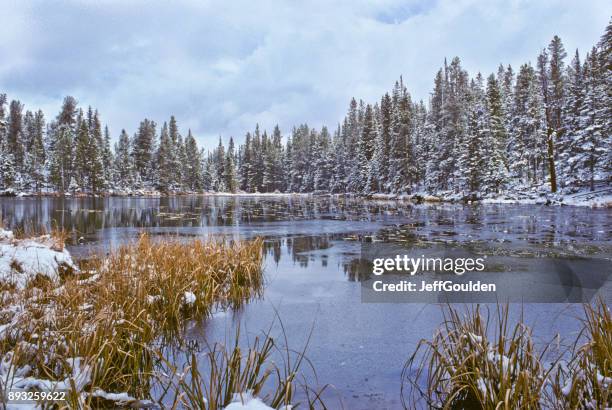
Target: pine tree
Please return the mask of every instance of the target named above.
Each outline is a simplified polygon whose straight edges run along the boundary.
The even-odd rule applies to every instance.
[[[504,116],[501,90],[495,76],[491,74],[488,78],[487,82],[486,97],[486,105],[488,110],[486,118],[488,122],[486,125],[486,138],[483,142],[488,147],[486,168],[481,171],[486,172],[485,184],[490,191],[498,193],[505,188],[508,181],[507,175],[508,167],[506,152],[507,140],[506,129],[504,125]],[[481,100],[477,96],[477,104]]]
[[[145,118],[140,124],[133,141],[132,148],[132,154],[134,165],[134,169],[139,175],[140,180],[147,184],[151,184],[153,179],[153,166],[152,161],[156,146],[156,123],[153,121]],[[172,117],[171,124],[172,124],[174,117]]]
[[[389,162],[391,147],[392,114],[392,101],[389,94],[385,93],[381,100],[380,107],[380,129],[377,146],[378,150],[377,159],[379,180],[377,190],[383,192],[389,192]]]
[[[406,90],[401,81],[396,83],[393,92],[392,100],[391,135],[391,141],[389,177],[391,192],[400,193],[411,191],[413,178],[412,157],[410,149],[411,113],[411,103]]]
[[[23,114],[22,115],[23,108],[23,104],[16,100],[12,100],[9,106],[8,131],[7,136],[7,146],[10,154],[12,155],[17,174],[21,174],[24,170],[23,170],[25,150],[24,143],[24,137]]]
[[[45,122],[43,113],[40,109],[34,116],[33,122],[33,126],[30,145],[28,149],[29,154],[29,162],[28,171],[34,185],[35,192],[40,192],[45,180],[45,170],[46,156],[44,144],[44,132]]]
[[[372,106],[368,104],[366,107],[364,117],[360,138],[358,142],[358,162],[360,166],[360,172],[358,175],[359,181],[356,186],[359,192],[367,194],[377,191],[376,175],[373,174],[372,163],[377,139],[376,128]]]
[[[124,128],[121,132],[118,142],[115,144],[114,165],[115,184],[122,189],[129,189],[133,187],[133,177],[134,172],[132,159],[130,153],[131,153],[130,138]]]
[[[225,183],[226,179],[225,170],[225,149],[220,136],[216,150],[214,152],[213,158],[215,173],[213,177],[213,186],[216,191],[221,192],[225,192],[228,188]]]
[[[606,128],[609,118],[605,117],[606,106],[604,105],[607,97],[602,62],[598,55],[598,50],[594,48],[587,57],[583,69],[584,76],[583,101],[581,106],[578,129],[568,148],[568,166],[574,187],[586,187],[594,191],[596,181],[606,181],[607,173],[604,161],[610,147],[609,136],[605,137]]]
[[[330,191],[333,193],[342,193],[346,191],[347,183],[346,185],[347,159],[346,144],[342,127],[339,124],[333,136],[331,153],[332,173],[330,184]]]
[[[555,147],[563,132],[562,109],[564,104],[563,100],[564,96],[564,65],[563,60],[566,54],[560,39],[558,36],[554,36],[548,47],[548,53],[543,50],[538,59],[538,72],[545,110],[545,116],[547,127],[547,155],[549,178],[551,186],[551,190],[554,194],[557,190],[556,150]]]
[[[282,137],[280,129],[277,124],[273,129],[270,152],[270,159],[271,191],[283,191],[286,189],[285,184],[285,180],[283,162],[284,155],[282,143]]]
[[[225,157],[224,168],[224,183],[227,190],[232,193],[236,192],[238,188],[238,180],[236,168],[235,163],[235,155],[234,151],[235,149],[233,139],[231,136],[230,138],[227,151]]]
[[[104,131],[104,135],[102,147],[103,176],[104,179],[109,187],[112,185],[112,181],[114,181],[114,177],[113,172],[114,172],[113,161],[114,163],[113,155],[111,149],[111,141],[110,132],[108,126],[105,126]]]
[[[242,153],[239,164],[240,181],[240,185],[241,189],[247,192],[252,192],[251,180],[251,176],[253,171],[251,170],[253,166],[251,154],[252,152],[252,145],[251,136],[250,132],[247,132],[245,138],[245,143],[241,150]]]
[[[73,191],[77,189],[82,191],[86,189],[89,183],[90,171],[90,160],[89,155],[91,147],[89,131],[87,121],[82,118],[82,112],[81,112],[77,121],[78,125],[78,131],[75,142],[74,163],[74,181],[76,184],[77,188],[71,188]]]
[[[466,134],[459,140],[457,162],[461,173],[456,176],[455,182],[465,198],[477,198],[480,192],[485,188],[490,181],[485,177],[487,169],[487,163],[493,155],[493,151],[491,133],[488,127],[488,117],[485,92],[483,88],[483,78],[479,72],[475,80],[471,80],[469,93],[466,97],[467,121]]]
[[[95,193],[101,191],[102,191],[108,187],[108,180],[105,179],[105,174],[104,170],[105,166],[103,156],[104,144],[101,125],[98,112],[96,110],[91,119],[91,125],[89,129],[89,183],[91,191]]]
[[[157,165],[159,174],[157,184],[158,189],[163,192],[167,192],[172,189],[174,181],[174,168],[175,164],[174,157],[174,150],[167,123],[164,123],[161,130],[159,147],[157,154]]]
[[[329,191],[330,189],[331,179],[333,170],[330,150],[331,148],[331,137],[327,128],[328,127],[322,127],[321,132],[314,134],[317,140],[314,142],[313,163],[314,167],[313,172],[313,191]]]
[[[212,190],[214,189],[213,184],[213,175],[215,172],[211,156],[208,155],[204,163],[204,168],[202,181],[203,185],[203,189],[206,191]]]
[[[49,167],[49,178],[52,185],[62,193],[69,189],[69,185],[72,179],[73,173],[73,153],[74,155],[73,142],[76,138],[77,128],[77,102],[74,97],[68,96],[64,98],[62,108],[53,125],[52,123],[49,139],[49,149],[51,157]]]
[[[6,94],[0,93],[0,148],[4,148],[7,141],[8,124],[6,116],[6,110],[5,106],[7,102],[7,98]],[[5,147],[1,152],[6,152],[9,150]]]
[[[601,83],[600,87],[602,94],[602,98],[600,104],[602,108],[599,114],[601,119],[604,123],[604,135],[607,136],[601,143],[607,153],[600,159],[602,164],[602,180],[612,185],[612,138],[609,137],[612,135],[612,121],[608,120],[612,117],[612,18],[608,24],[603,35],[598,44],[599,51]]]
[[[198,148],[197,143],[190,130],[189,129],[185,142],[185,184],[186,188],[192,191],[198,191],[203,189],[202,176],[202,163],[201,154]]]

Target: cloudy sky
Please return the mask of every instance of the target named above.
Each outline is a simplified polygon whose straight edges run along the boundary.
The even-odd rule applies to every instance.
[[[0,2],[0,91],[22,100],[28,108],[42,108],[49,119],[56,115],[64,95],[74,95],[82,105],[97,106],[115,137],[123,127],[131,134],[144,116],[160,123],[174,113],[184,133],[189,126],[205,146],[210,147],[219,135],[241,137],[258,122],[267,129],[278,123],[284,131],[303,121],[315,126],[334,125],[342,118],[351,96],[374,102],[401,74],[414,99],[427,99],[433,83],[433,76],[445,57],[460,56],[470,74],[494,72],[500,62],[518,67],[522,62],[534,61],[539,49],[544,48],[554,34],[560,35],[570,56],[576,47],[585,52],[598,40],[612,14],[612,3],[608,0],[565,1],[561,0],[460,0],[438,1],[412,0],[270,1],[266,0],[196,1],[32,1],[4,0]]]

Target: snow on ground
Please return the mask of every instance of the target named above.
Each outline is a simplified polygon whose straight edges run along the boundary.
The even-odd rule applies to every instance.
[[[596,196],[596,195],[591,196],[587,195],[573,196],[569,196],[562,199],[561,204],[566,205],[581,206],[585,206],[607,208],[612,208],[612,194]]]
[[[275,409],[265,404],[262,400],[257,397],[253,396],[251,392],[248,391],[243,393],[234,393],[232,401],[224,410],[275,410]],[[291,410],[292,406],[287,405],[280,408],[280,410]]]
[[[605,194],[601,195],[597,194],[581,193],[580,194],[570,195],[561,195],[539,196],[541,197],[531,196],[514,197],[508,196],[501,196],[493,198],[486,198],[481,201],[482,203],[503,204],[517,204],[530,205],[534,204],[541,205],[545,204],[552,205],[558,205],[581,206],[596,208],[612,208],[612,194]]]
[[[58,272],[63,269],[78,270],[69,253],[64,247],[48,235],[36,238],[19,240],[14,238],[13,232],[0,228],[0,282],[12,284],[21,289],[25,287],[27,283],[38,275],[45,276],[54,281],[58,279]]]

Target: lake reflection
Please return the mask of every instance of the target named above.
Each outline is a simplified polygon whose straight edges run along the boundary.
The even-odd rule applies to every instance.
[[[136,238],[144,230],[154,236],[171,235],[181,237],[222,237],[233,239],[264,238],[266,287],[262,299],[246,305],[243,311],[211,318],[204,324],[194,326],[187,337],[193,340],[222,341],[239,321],[245,323],[245,337],[258,334],[279,316],[283,321],[290,346],[299,349],[315,324],[307,356],[316,366],[319,383],[334,383],[334,390],[330,390],[331,408],[340,408],[335,399],[339,398],[345,409],[398,408],[401,366],[420,338],[429,338],[441,319],[438,307],[431,304],[397,303],[362,303],[360,281],[368,279],[369,266],[360,258],[364,244],[385,244],[418,254],[450,249],[454,252],[497,252],[501,266],[490,266],[503,273],[506,260],[557,261],[592,259],[608,265],[612,252],[612,210],[586,208],[507,205],[420,205],[391,201],[372,201],[325,197],[283,197],[187,196],[154,198],[0,198],[0,213],[5,226],[31,233],[59,226],[69,232],[69,250],[78,256],[104,251]],[[570,338],[578,332],[580,306],[568,304],[533,304],[524,306],[526,322],[533,326],[536,340],[547,341],[557,334]],[[609,285],[604,292],[607,301],[612,297]]]

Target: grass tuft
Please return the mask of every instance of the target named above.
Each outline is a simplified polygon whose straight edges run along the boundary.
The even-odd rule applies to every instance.
[[[571,409],[586,408],[595,409],[612,408],[612,318],[609,308],[601,298],[594,304],[584,304],[583,330],[574,345],[574,352],[573,357],[568,364],[559,366],[553,386],[554,407],[560,409]]]
[[[62,275],[60,284],[39,277],[23,290],[5,289],[0,298],[0,324],[3,330],[0,340],[0,355],[10,361],[9,367],[34,378],[75,383],[70,377],[74,370],[65,358],[77,358],[82,368],[92,368],[86,391],[93,392],[96,388],[116,392],[127,392],[134,397],[149,398],[151,378],[156,361],[155,346],[179,341],[185,321],[203,318],[216,308],[238,308],[250,298],[260,295],[263,287],[262,256],[262,240],[236,243],[194,241],[187,243],[169,240],[155,242],[143,234],[137,242],[123,247],[105,257],[94,258],[84,263],[81,275]],[[76,407],[89,406],[92,396],[84,398],[77,389],[71,389],[70,404]]]
[[[448,304],[444,309],[444,322],[431,341],[421,339],[414,353],[406,363],[402,372],[402,402],[405,408],[420,408],[424,406],[439,409],[467,408],[472,409],[495,409],[538,408],[550,373],[543,363],[542,359],[546,349],[538,354],[535,349],[530,329],[519,320],[515,325],[511,325],[508,306],[498,307],[497,314],[492,319],[488,310],[483,314],[480,307],[468,308],[464,315]]]

